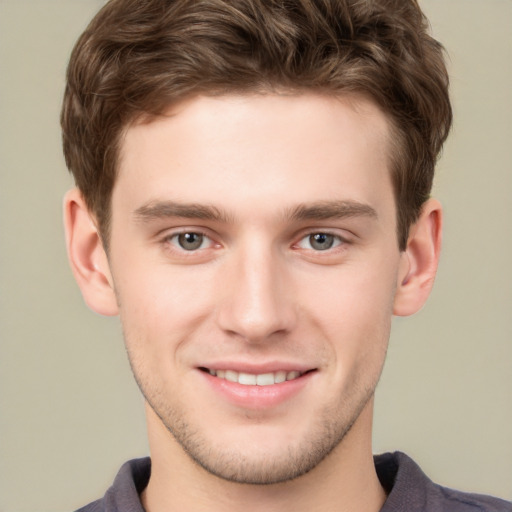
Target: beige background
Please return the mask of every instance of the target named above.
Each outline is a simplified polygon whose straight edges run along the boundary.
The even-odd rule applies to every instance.
[[[101,318],[86,310],[67,266],[61,224],[61,197],[70,184],[61,155],[58,119],[65,67],[72,44],[102,1],[97,0],[0,0],[0,512],[70,511],[103,494],[123,460],[147,453],[142,403],[127,367],[117,320]],[[434,34],[444,42],[450,54],[456,124],[439,167],[436,193],[446,208],[445,246],[439,276],[431,301],[416,318],[396,320],[386,368],[377,397],[375,452],[398,449],[411,453],[433,479],[450,486],[512,498],[512,86],[512,0],[422,0],[422,4],[431,18]]]

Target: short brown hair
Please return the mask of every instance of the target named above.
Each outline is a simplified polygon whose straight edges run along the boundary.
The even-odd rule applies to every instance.
[[[391,169],[397,208],[398,242],[401,250],[405,249],[410,225],[415,222],[432,186],[435,163],[450,128],[452,115],[448,92],[448,79],[441,45],[429,35],[427,21],[415,0],[110,0],[99,12],[79,39],[73,51],[69,65],[62,113],[63,143],[67,166],[72,172],[90,210],[96,217],[104,242],[108,243],[111,193],[115,182],[120,141],[124,130],[141,117],[161,114],[171,104],[191,95],[258,92],[270,92],[280,89],[299,92],[310,91],[331,94],[361,93],[372,98],[388,116],[392,128]]]

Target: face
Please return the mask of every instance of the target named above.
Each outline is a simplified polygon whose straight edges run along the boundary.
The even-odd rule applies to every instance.
[[[122,146],[119,176],[113,192],[110,268],[133,372],[151,410],[150,429],[165,425],[168,438],[208,471],[228,480],[249,483],[273,483],[293,478],[313,469],[342,441],[352,425],[356,426],[368,408],[385,359],[396,285],[402,258],[397,245],[394,201],[388,162],[388,127],[384,114],[365,99],[343,99],[305,94],[289,96],[278,95],[201,97],[179,104],[159,119],[129,128]]]

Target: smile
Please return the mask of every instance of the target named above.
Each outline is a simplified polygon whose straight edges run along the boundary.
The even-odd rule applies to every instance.
[[[224,370],[202,369],[213,376],[225,380],[243,385],[252,386],[268,386],[294,380],[302,376],[305,373],[298,371],[281,371],[259,374],[253,374],[231,370]]]

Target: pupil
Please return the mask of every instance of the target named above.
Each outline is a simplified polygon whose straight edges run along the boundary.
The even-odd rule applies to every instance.
[[[322,233],[318,233],[310,236],[310,241],[311,245],[314,249],[321,250],[326,250],[332,247],[334,239],[333,235]]]
[[[179,235],[178,240],[181,247],[186,250],[193,250],[197,249],[201,246],[203,239],[203,235],[196,233],[184,233]]]

